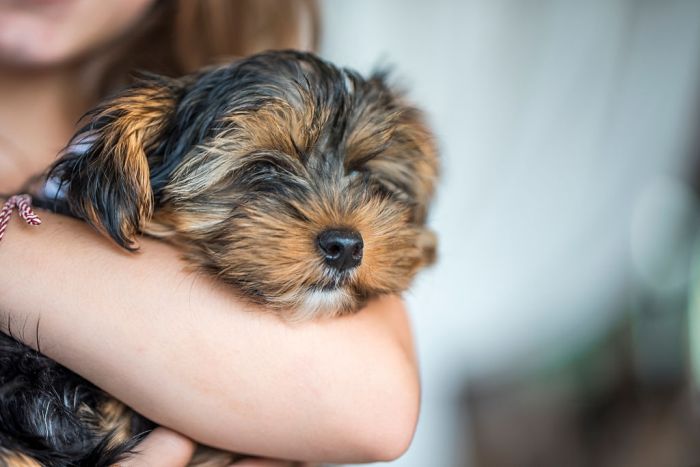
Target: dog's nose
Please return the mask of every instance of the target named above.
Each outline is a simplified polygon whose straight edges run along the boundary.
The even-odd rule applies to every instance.
[[[317,243],[324,257],[326,264],[340,271],[342,271],[356,267],[361,263],[363,252],[363,241],[361,236],[357,231],[334,229],[321,232],[317,238]]]

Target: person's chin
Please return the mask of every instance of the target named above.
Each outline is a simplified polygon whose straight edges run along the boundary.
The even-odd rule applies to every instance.
[[[0,66],[7,67],[19,66],[24,67],[44,67],[59,64],[70,59],[71,54],[64,40],[56,40],[56,35],[52,27],[39,19],[26,15],[8,13],[0,10]]]

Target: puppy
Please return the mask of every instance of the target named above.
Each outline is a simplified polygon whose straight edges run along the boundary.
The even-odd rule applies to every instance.
[[[419,270],[434,261],[435,237],[426,227],[426,218],[438,175],[438,159],[433,139],[421,113],[387,85],[384,74],[365,79],[355,72],[337,67],[308,53],[281,51],[265,53],[180,79],[149,76],[87,114],[87,121],[49,173],[48,180],[59,188],[47,202],[53,209],[83,219],[126,250],[135,250],[140,232],[176,243],[193,266],[231,285],[241,298],[292,321],[336,316],[357,311],[370,297],[404,291]],[[149,428],[148,422],[77,376],[8,338],[0,343],[0,392],[0,460],[26,458],[25,465],[109,465],[134,446],[136,434]],[[231,456],[201,452],[197,462],[225,462],[230,462]],[[56,442],[57,434],[71,442]],[[61,406],[60,415],[48,409]]]

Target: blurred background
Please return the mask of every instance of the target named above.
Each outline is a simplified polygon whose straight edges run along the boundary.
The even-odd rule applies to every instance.
[[[396,466],[687,466],[700,464],[699,417],[695,388],[700,372],[700,321],[698,217],[700,178],[700,142],[697,131],[700,106],[700,1],[434,0],[430,2],[402,0],[322,0],[322,54],[333,61],[367,72],[379,64],[393,64],[397,81],[409,89],[411,97],[427,110],[443,151],[443,178],[431,221],[441,239],[439,264],[422,275],[407,298],[414,322],[423,379],[423,409],[413,445]]]

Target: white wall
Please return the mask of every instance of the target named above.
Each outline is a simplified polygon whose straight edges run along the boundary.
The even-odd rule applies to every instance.
[[[610,320],[631,273],[630,232],[635,209],[661,186],[675,186],[688,146],[697,98],[700,46],[700,1],[432,0],[323,0],[323,55],[338,63],[365,71],[384,61],[396,65],[397,76],[410,87],[415,101],[428,110],[443,149],[444,175],[432,221],[441,239],[439,265],[421,277],[408,298],[415,325],[424,382],[423,409],[414,444],[397,465],[424,466],[454,466],[457,418],[454,403],[455,392],[475,373],[544,360],[562,343],[586,340]],[[663,227],[670,222],[663,203],[652,204],[650,223],[661,231],[649,241],[663,244]]]

